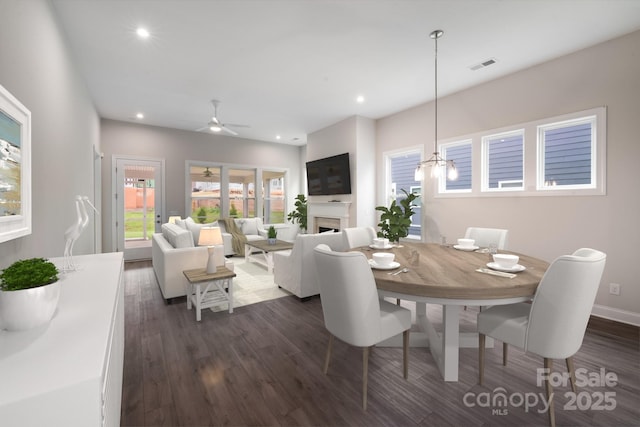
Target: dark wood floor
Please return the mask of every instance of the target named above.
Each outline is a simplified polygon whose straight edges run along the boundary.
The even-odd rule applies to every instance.
[[[444,383],[428,350],[416,348],[410,350],[409,380],[402,379],[400,348],[374,348],[370,358],[368,411],[361,409],[361,350],[336,341],[328,376],[321,372],[328,336],[324,328],[319,297],[302,303],[297,298],[287,297],[235,309],[234,313],[203,311],[202,322],[196,322],[194,312],[187,311],[184,299],[168,306],[163,302],[149,261],[125,264],[125,349],[121,426],[201,426],[220,425],[243,426],[543,426],[548,422],[540,404],[525,410],[519,398],[532,399],[545,391],[536,385],[536,369],[543,365],[540,358],[512,348],[508,367],[501,366],[501,345],[488,350],[484,387],[477,384],[477,349],[462,349],[460,353],[460,373],[458,383]],[[556,387],[556,418],[558,426],[617,426],[640,425],[640,350],[638,338],[617,337],[589,329],[574,364],[593,376],[603,370],[617,374],[617,386],[588,385],[580,388],[575,411],[566,395],[570,387]],[[505,406],[485,404],[484,398],[497,396],[502,392],[511,402]],[[476,312],[471,308],[463,314],[465,327],[472,328]],[[564,365],[558,360],[556,369],[564,373]],[[592,408],[614,406],[611,411]]]

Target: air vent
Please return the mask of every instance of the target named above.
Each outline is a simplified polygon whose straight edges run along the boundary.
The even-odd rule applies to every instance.
[[[480,63],[469,67],[472,71],[474,71],[487,67],[496,63],[498,61],[494,58],[490,58],[492,59],[489,59]]]

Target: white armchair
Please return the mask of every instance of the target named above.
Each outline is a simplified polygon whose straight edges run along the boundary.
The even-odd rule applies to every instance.
[[[532,303],[521,303],[494,306],[480,312],[477,317],[477,322],[479,337],[479,384],[484,382],[485,337],[489,336],[503,341],[503,364],[506,365],[508,343],[544,358],[544,366],[551,375],[552,359],[565,359],[570,377],[573,391],[576,392],[575,375],[572,358],[581,346],[589,318],[606,262],[606,254],[593,249],[582,248],[570,255],[561,256],[553,262],[545,273],[538,287]],[[548,414],[550,426],[555,425],[552,387],[548,375],[545,379],[545,385],[549,406]]]
[[[325,245],[319,245],[314,249],[316,261],[316,273],[319,278],[319,285],[325,325],[330,334],[324,367],[324,374],[328,371],[334,337],[351,345],[363,348],[362,402],[364,411],[367,407],[368,360],[370,349],[375,345],[398,334],[403,334],[403,378],[408,379],[408,354],[409,332],[411,325],[411,312],[407,309],[379,299],[375,281],[366,257],[361,252],[335,252]]]
[[[282,251],[273,252],[274,272],[274,280],[275,284],[299,297],[300,299],[304,299],[320,293],[317,282],[317,275],[315,269],[314,247],[322,243],[329,245],[333,251],[341,251],[345,250],[343,237],[341,232],[337,233],[299,234],[295,237],[293,249]]]
[[[373,239],[376,238],[376,233],[374,227],[354,227],[343,229],[343,234],[345,241],[345,250],[347,250],[363,246],[367,246],[373,243]]]
[[[475,245],[481,247],[488,247],[493,244],[495,244],[497,249],[506,250],[508,242],[508,230],[504,229],[483,228],[473,227],[468,227],[465,234],[465,238],[475,240]]]

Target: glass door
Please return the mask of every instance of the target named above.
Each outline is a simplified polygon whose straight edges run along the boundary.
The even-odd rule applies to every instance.
[[[162,161],[126,159],[116,159],[116,173],[117,189],[116,196],[117,218],[115,226],[116,231],[117,251],[124,251],[124,260],[151,259],[151,240],[153,233],[160,232],[160,228],[163,221],[162,206],[162,174],[163,166]]]

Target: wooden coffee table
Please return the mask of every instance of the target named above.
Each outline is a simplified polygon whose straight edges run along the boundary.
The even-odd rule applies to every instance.
[[[229,313],[233,313],[233,279],[236,275],[234,272],[223,266],[218,266],[216,273],[208,274],[204,268],[200,269],[185,270],[183,272],[189,283],[186,290],[187,298],[187,309],[190,310],[193,304],[196,310],[196,320],[201,321],[201,309],[211,307],[221,302],[228,302]],[[202,290],[202,284],[207,285]],[[228,292],[224,290],[226,285]]]
[[[273,272],[273,261],[272,252],[293,249],[293,243],[285,241],[277,240],[275,244],[269,244],[267,239],[263,240],[247,241],[245,244],[245,258],[246,262],[252,262],[260,264],[267,267],[268,274]]]

